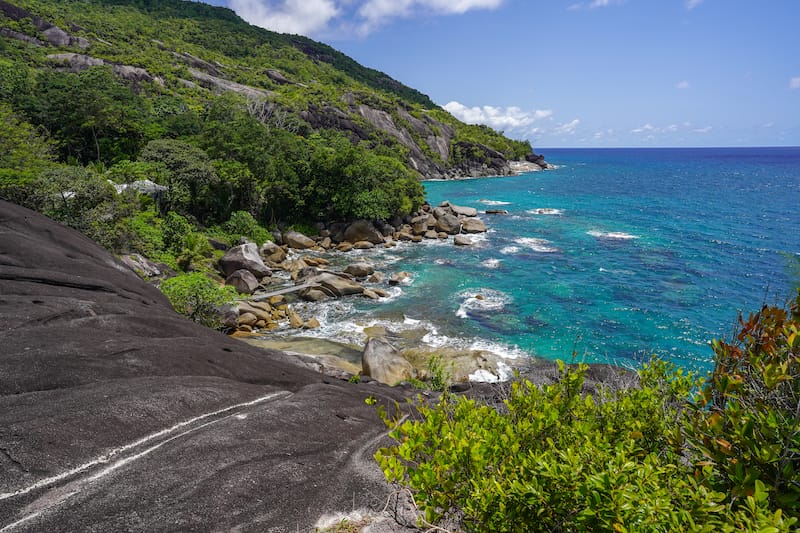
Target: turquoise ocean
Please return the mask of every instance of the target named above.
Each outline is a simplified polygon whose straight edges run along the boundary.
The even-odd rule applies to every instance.
[[[800,148],[694,149],[554,149],[541,151],[557,169],[514,176],[425,183],[427,199],[434,206],[444,201],[477,208],[490,229],[470,248],[455,247],[452,241],[402,245],[392,249],[360,252],[385,273],[406,271],[412,274],[411,284],[391,288],[392,296],[379,302],[351,299],[328,303],[314,310],[324,326],[313,335],[357,346],[364,344],[366,328],[379,325],[411,341],[430,346],[489,350],[510,357],[534,357],[620,364],[633,367],[654,354],[690,369],[707,370],[711,367],[710,339],[731,337],[739,312],[757,311],[763,303],[786,303],[800,279]],[[506,209],[506,215],[484,214],[487,209]],[[352,262],[355,258],[349,254],[333,261]]]

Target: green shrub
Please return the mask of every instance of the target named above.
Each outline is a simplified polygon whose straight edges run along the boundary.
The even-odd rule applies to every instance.
[[[639,371],[639,386],[614,390],[603,387],[592,395],[581,394],[586,366],[568,368],[560,362],[561,375],[556,384],[540,387],[526,381],[514,382],[500,409],[448,394],[432,406],[424,401],[413,408],[416,415],[412,420],[393,421],[382,411],[397,444],[377,451],[376,458],[389,481],[410,489],[428,525],[443,520],[457,521],[466,531],[791,531],[797,518],[772,503],[767,481],[755,480],[750,493],[742,497],[740,504],[731,508],[725,487],[707,483],[709,476],[696,476],[694,466],[686,461],[687,453],[682,430],[692,415],[688,401],[697,380],[664,362],[654,361]]]
[[[242,237],[246,237],[260,246],[265,242],[272,239],[271,233],[259,224],[251,214],[245,211],[237,211],[232,214],[229,220],[222,225],[224,232],[229,236],[229,240],[233,243],[237,241]]]
[[[175,310],[194,321],[210,328],[221,329],[222,325],[219,312],[220,306],[232,302],[236,296],[236,292],[232,287],[221,286],[201,273],[190,273],[171,278],[163,282],[160,288],[167,297]]]
[[[800,516],[800,333],[800,294],[788,309],[766,306],[746,319],[740,316],[741,329],[732,343],[717,341],[713,343],[716,364],[713,372],[693,404],[694,409],[687,432],[689,443],[698,456],[698,475],[704,477],[712,487],[728,494],[726,503],[737,509],[749,505],[747,498],[757,493],[759,483],[772,509],[781,508],[790,516]]]

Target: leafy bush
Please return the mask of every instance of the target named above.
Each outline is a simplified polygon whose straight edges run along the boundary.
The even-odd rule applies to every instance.
[[[166,295],[175,310],[179,313],[202,325],[216,329],[221,329],[222,325],[219,310],[221,306],[233,301],[236,296],[236,291],[230,286],[221,286],[201,273],[192,273],[178,276],[164,281],[160,286],[161,291]]]
[[[746,319],[740,316],[741,330],[732,342],[715,341],[713,345],[716,363],[714,371],[694,403],[688,434],[689,443],[700,458],[697,462],[698,469],[712,487],[728,494],[726,503],[737,509],[747,505],[747,498],[759,491],[758,483],[772,508],[782,508],[791,516],[800,516],[800,332],[800,294],[788,309],[766,306]]]
[[[412,409],[416,419],[392,419],[381,411],[397,444],[377,451],[376,458],[388,480],[410,489],[428,525],[447,518],[469,531],[792,531],[798,519],[800,436],[800,388],[798,380],[800,340],[800,295],[788,310],[765,306],[759,313],[741,321],[742,328],[734,343],[714,342],[716,368],[692,401],[699,382],[665,362],[653,361],[639,372],[639,386],[614,390],[602,387],[592,395],[581,394],[586,366],[568,368],[560,362],[560,379],[553,385],[539,387],[527,381],[514,382],[500,409],[446,394],[433,406],[424,400]]]
[[[242,237],[246,237],[260,246],[265,242],[272,239],[271,233],[266,229],[260,225],[250,213],[243,211],[237,211],[232,214],[229,220],[222,225],[222,229],[228,234],[231,242],[236,242]]]

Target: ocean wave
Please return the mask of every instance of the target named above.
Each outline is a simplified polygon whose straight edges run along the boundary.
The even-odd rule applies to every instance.
[[[511,203],[512,202],[484,199],[479,200],[479,202],[485,205],[496,206],[506,205],[510,205]]]
[[[527,213],[534,215],[543,215],[560,216],[564,214],[564,212],[562,209],[550,208],[535,208],[537,209],[528,210]]]
[[[608,269],[601,267],[597,270],[602,273],[606,273],[618,275],[625,275],[629,276],[636,275],[635,271],[623,269]]]
[[[596,230],[586,231],[588,235],[601,239],[614,240],[630,240],[639,239],[640,237],[632,234],[621,232],[603,232]]]
[[[520,248],[516,246],[508,246],[501,249],[500,253],[508,255],[518,253],[520,250]]]
[[[554,253],[560,251],[558,248],[551,246],[552,242],[541,238],[531,238],[525,237],[523,238],[514,239],[516,243],[526,247],[536,252],[543,253]]]
[[[511,346],[496,342],[492,342],[481,339],[477,339],[472,341],[468,348],[471,350],[489,352],[498,356],[504,359],[517,359],[530,357],[530,354],[524,351],[517,346]]]
[[[501,261],[500,259],[492,258],[485,260],[481,262],[481,265],[489,269],[496,269],[500,267]]]
[[[502,310],[511,300],[510,296],[500,291],[489,289],[481,289],[477,294],[473,291],[466,293],[462,293],[458,296],[464,300],[456,312],[456,316],[460,318],[468,318],[469,311],[495,311]]]

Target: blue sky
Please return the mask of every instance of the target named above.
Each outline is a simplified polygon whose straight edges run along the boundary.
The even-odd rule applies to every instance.
[[[277,31],[302,34],[330,44],[365,65],[382,71],[430,96],[435,101],[466,122],[485,123],[515,138],[530,139],[535,147],[706,146],[800,146],[800,0],[476,0],[214,0],[213,4],[229,6],[248,22]]]

